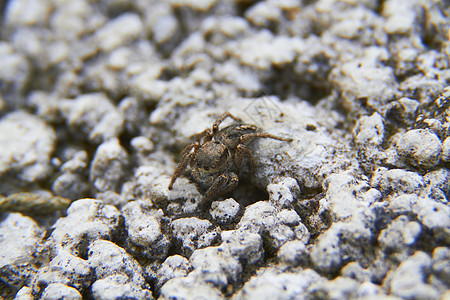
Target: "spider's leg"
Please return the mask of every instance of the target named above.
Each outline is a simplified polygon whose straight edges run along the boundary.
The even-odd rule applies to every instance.
[[[243,135],[240,138],[240,143],[243,144],[247,144],[252,140],[256,138],[269,138],[281,141],[285,141],[290,142],[294,140],[291,138],[284,138],[280,137],[264,132],[254,132],[256,133],[251,133]]]
[[[236,148],[236,151],[234,156],[234,160],[235,166],[239,169],[242,165],[243,158],[247,158],[249,162],[250,166],[250,172],[253,173],[256,166],[256,162],[254,158],[251,150],[247,148],[246,144],[247,144],[256,138],[270,138],[275,139],[281,141],[286,141],[290,142],[293,139],[279,137],[268,133],[262,132],[255,132],[253,133],[245,134],[240,137],[239,142]]]
[[[215,179],[213,183],[206,192],[205,197],[205,201],[208,202],[214,199],[235,189],[238,184],[239,180],[238,176],[234,173],[232,172],[228,172],[230,173],[226,173],[222,174]]]
[[[195,140],[201,144],[202,144],[211,140],[213,135],[211,131],[212,130],[208,128],[201,132],[201,133],[194,135]],[[203,142],[202,140],[203,138]]]
[[[236,167],[236,168],[240,169],[242,166],[243,159],[245,158],[249,161],[250,167],[250,172],[252,175],[255,169],[256,163],[251,150],[247,148],[244,144],[238,144],[234,157],[234,163]]]
[[[192,160],[192,158],[196,156],[195,155],[199,147],[199,142],[194,142],[196,143],[192,143],[185,147],[185,148],[181,153],[182,159],[180,163],[175,171],[173,175],[170,183],[168,187],[168,189],[172,189],[173,185],[175,181],[183,172],[187,166]]]
[[[193,148],[194,150],[198,142],[193,142],[189,144],[180,152],[180,156],[182,157],[182,161],[184,157],[185,156],[191,152]]]
[[[230,113],[229,112],[225,112],[214,122],[212,132],[213,130],[213,135],[217,134],[219,130],[219,125],[228,117],[232,118],[234,121],[239,122],[239,123],[243,121],[241,119],[234,116]]]

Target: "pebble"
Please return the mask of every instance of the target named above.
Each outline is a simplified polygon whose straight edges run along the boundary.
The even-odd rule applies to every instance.
[[[430,168],[434,167],[440,163],[442,151],[442,144],[436,134],[424,129],[415,129],[407,132],[399,139],[396,146],[399,156],[412,165],[417,167]]]
[[[34,181],[41,180],[52,173],[52,169],[50,163],[51,157],[56,145],[56,135],[54,129],[39,118],[26,112],[21,111],[17,111],[5,115],[0,121],[0,147],[2,150],[2,155],[0,155],[0,176],[8,172],[12,174],[17,174],[19,179],[25,183],[30,183]]]
[[[207,220],[203,220],[193,217],[189,218],[182,218],[172,221],[172,233],[175,244],[184,256],[189,257],[194,251],[194,250],[210,246],[219,241],[220,237],[218,230],[214,227],[212,223]]]
[[[39,254],[39,245],[41,242],[43,231],[37,223],[29,217],[24,216],[19,213],[5,213],[0,221],[0,278],[5,285],[5,289],[18,290],[30,279],[32,274],[36,272],[38,264],[37,257]]]
[[[123,215],[125,219],[125,227],[127,231],[128,250],[132,253],[139,253],[140,256],[152,260],[158,259],[162,260],[166,258],[168,252],[171,244],[170,241],[170,235],[163,233],[164,222],[162,218],[163,214],[162,210],[157,210],[151,209],[145,201],[140,200],[130,202],[122,208]]]
[[[128,156],[126,151],[120,144],[119,140],[116,138],[112,138],[98,146],[92,162],[90,170],[90,179],[97,191],[101,192],[108,191],[113,191],[118,188],[128,162]]]
[[[188,275],[192,270],[190,262],[185,258],[179,255],[173,255],[168,257],[161,265],[157,272],[156,280],[159,288],[160,287],[169,280],[173,278],[180,277],[184,277]]]
[[[241,210],[240,204],[232,198],[229,198],[222,201],[215,201],[211,203],[210,213],[213,219],[219,223],[219,224],[224,225],[230,224],[236,220],[238,214]]]
[[[122,218],[119,212],[115,207],[107,205],[103,205],[102,201],[94,199],[81,199],[72,203],[67,210],[67,217],[61,218],[53,225],[54,230],[52,232],[50,238],[52,250],[56,253],[63,251],[67,251],[76,256],[82,256],[86,255],[90,244],[97,239],[111,239],[114,234],[118,231],[122,221]]]

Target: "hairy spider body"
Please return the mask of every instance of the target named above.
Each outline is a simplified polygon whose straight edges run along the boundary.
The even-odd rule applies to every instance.
[[[246,146],[256,138],[270,138],[282,141],[292,141],[292,139],[281,138],[261,131],[257,126],[248,124],[243,124],[241,120],[226,112],[214,122],[212,129],[207,129],[196,136],[196,141],[188,145],[181,153],[182,159],[173,176],[169,185],[169,189],[172,189],[174,182],[182,173],[189,163],[192,169],[192,176],[194,180],[202,189],[206,190],[205,197],[207,201],[227,193],[235,189],[239,182],[238,171],[242,166],[243,160],[247,159],[249,162],[250,171],[253,172],[256,164],[251,151]],[[219,125],[228,117],[232,118],[237,123],[219,130]]]
[[[250,143],[254,138],[254,136],[258,129],[255,125],[245,124],[234,124],[224,128],[218,132],[217,136],[217,140],[224,144],[231,149],[235,149],[240,142],[241,137],[245,135],[251,135],[248,137],[253,137],[246,144]]]

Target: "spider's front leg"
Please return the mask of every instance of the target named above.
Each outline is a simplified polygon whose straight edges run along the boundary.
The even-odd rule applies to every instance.
[[[242,135],[240,138],[240,144],[244,144],[245,145],[252,141],[253,139],[258,138],[269,138],[281,141],[291,142],[294,140],[291,138],[286,138],[280,137],[264,132],[254,132],[256,133],[251,133]]]
[[[253,174],[256,166],[256,162],[253,156],[253,154],[251,150],[247,148],[244,144],[238,144],[234,157],[234,163],[237,169],[241,169],[243,160],[245,158],[249,161],[250,169],[250,173]]]
[[[232,118],[234,121],[239,123],[243,121],[241,119],[234,116],[230,113],[229,112],[225,112],[214,122],[213,127],[213,135],[215,135],[218,133],[219,129],[218,129],[220,124],[228,117]]]
[[[281,141],[291,142],[293,140],[290,138],[284,138],[273,135],[268,133],[262,132],[253,132],[255,133],[250,133],[242,135],[239,140],[239,144],[237,145],[235,154],[234,159],[235,166],[239,169],[241,168],[243,159],[245,158],[249,161],[250,167],[250,172],[253,173],[255,169],[256,163],[252,152],[246,145],[250,143],[253,139],[258,138],[269,138]]]
[[[186,168],[189,163],[192,162],[200,145],[199,141],[192,143],[185,147],[181,153],[182,157],[182,159],[180,163],[175,171],[173,175],[170,183],[168,187],[169,190],[172,189],[173,185],[175,181],[183,172]]]
[[[235,173],[231,172],[227,172],[218,176],[213,182],[206,192],[205,197],[205,201],[208,202],[222,195],[234,190],[238,184],[239,183],[239,179],[237,175]]]

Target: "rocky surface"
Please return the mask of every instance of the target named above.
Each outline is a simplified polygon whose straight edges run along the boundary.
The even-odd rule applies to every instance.
[[[313,299],[379,299],[447,299],[450,295],[450,209],[448,200],[450,188],[450,41],[450,10],[443,0],[334,1],[265,0],[261,1],[183,0],[161,1],[11,0],[0,2],[0,298],[11,299]],[[168,188],[173,173],[183,158],[182,149],[226,111],[267,133],[286,139],[257,138],[247,145],[256,163],[252,172],[248,155],[235,172],[239,178],[238,188],[215,199],[204,199],[205,190],[190,177],[191,165],[177,178],[172,189]],[[234,122],[229,117],[219,126],[219,130]]]

